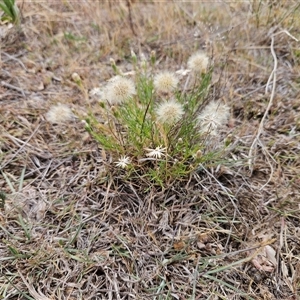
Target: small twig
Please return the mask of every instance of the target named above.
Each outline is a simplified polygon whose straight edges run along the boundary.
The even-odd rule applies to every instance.
[[[152,96],[151,98],[147,105],[143,118],[142,125],[140,131],[140,142],[142,142],[142,139],[144,127],[146,120],[147,114],[150,107],[150,105],[152,101]]]
[[[132,33],[136,36],[137,36],[137,34],[134,29],[132,15],[132,4],[131,0],[126,0],[126,2],[128,9],[128,14],[129,22]]]
[[[284,244],[284,238],[286,231],[285,221],[284,217],[281,217],[281,227],[279,239],[279,244],[277,254],[277,261],[279,262],[280,260],[280,254],[283,248]],[[279,263],[277,265],[276,271],[277,277],[279,274]]]
[[[26,98],[26,94],[27,95],[31,94],[27,91],[24,91],[24,90],[20,88],[15,86],[3,81],[1,81],[1,85],[8,88],[15,90],[21,93],[24,98]]]
[[[5,166],[6,167],[20,152],[21,152],[29,142],[30,140],[36,133],[39,129],[40,128],[40,124],[39,124],[32,133],[27,139],[24,143],[16,152],[7,162],[2,165],[0,165],[0,170],[3,170]]]
[[[253,169],[254,159],[254,153],[256,149],[256,147],[259,142],[262,146],[262,144],[260,140],[260,135],[262,134],[264,127],[264,123],[266,118],[273,103],[274,98],[275,94],[277,74],[276,75],[278,64],[278,62],[276,54],[274,48],[274,37],[279,34],[284,33],[291,37],[295,40],[299,41],[287,31],[283,30],[272,35],[271,38],[271,45],[270,47],[274,62],[274,66],[272,71],[270,75],[266,86],[265,93],[267,94],[270,83],[272,80],[272,89],[269,102],[258,128],[257,133],[251,145],[248,156],[249,158],[248,162],[250,170],[252,174]],[[270,178],[268,181],[269,182]]]
[[[184,85],[184,87],[182,93],[183,94],[185,94],[186,91],[189,83],[190,82],[191,74],[188,74],[186,81]]]
[[[8,56],[8,60],[5,60],[5,62],[9,60],[13,60],[18,62],[23,68],[25,71],[29,71],[28,70],[21,60],[16,58],[17,57],[12,56],[5,52],[2,52],[2,54],[4,54],[7,58]]]

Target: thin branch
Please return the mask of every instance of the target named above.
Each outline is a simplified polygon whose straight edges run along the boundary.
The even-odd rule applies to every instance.
[[[21,93],[24,98],[26,98],[26,94],[28,95],[31,94],[27,91],[24,91],[24,90],[20,88],[10,84],[4,81],[1,81],[1,85],[7,88],[15,90]]]
[[[260,137],[263,131],[264,127],[265,120],[273,103],[276,87],[277,73],[278,62],[276,54],[274,48],[274,37],[279,34],[284,33],[285,33],[292,38],[297,41],[299,41],[287,31],[285,30],[284,30],[279,32],[272,35],[271,38],[271,45],[270,47],[274,62],[274,66],[272,71],[270,75],[266,86],[265,92],[267,95],[269,84],[270,86],[271,80],[272,82],[272,89],[268,105],[262,118],[258,128],[257,133],[251,145],[248,156],[249,158],[248,162],[250,171],[252,172],[253,170],[254,158],[255,157],[254,152],[256,151],[256,147],[259,142],[262,146],[263,146],[260,140]],[[268,181],[269,182],[270,178]]]
[[[0,165],[0,170],[2,170],[22,151],[39,129],[41,124],[38,124],[35,129],[32,133],[27,139],[24,143],[15,153],[9,160],[2,165]]]
[[[8,57],[7,61],[6,59],[5,62],[11,60],[13,60],[19,63],[25,71],[29,71],[28,70],[21,60],[16,57],[12,56],[5,52],[2,52],[2,54],[3,54],[7,57]]]
[[[132,4],[131,0],[126,0],[126,2],[128,9],[128,15],[130,27],[132,32],[134,36],[137,36],[137,32],[136,34],[133,24],[132,11]]]

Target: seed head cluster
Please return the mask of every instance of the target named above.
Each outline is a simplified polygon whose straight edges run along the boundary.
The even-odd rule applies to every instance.
[[[194,53],[188,60],[187,65],[188,63],[188,68],[195,72],[196,73],[206,73],[209,62],[209,60],[208,56],[204,53],[199,51],[199,52]]]
[[[136,93],[134,82],[130,79],[124,77],[118,76],[116,76],[110,80],[107,86],[106,85],[105,94],[106,100],[111,104],[119,104],[126,101],[130,100]]]
[[[228,106],[227,105],[220,102],[213,101],[207,105],[199,115],[197,119],[200,127],[201,132],[205,133],[209,133],[211,135],[217,135],[217,130],[228,122],[230,115],[230,110]]]
[[[165,124],[169,124],[171,125],[175,123],[180,120],[184,113],[184,111],[183,107],[180,103],[173,99],[171,99],[171,100],[160,103],[156,109],[156,113],[157,119],[160,123]]]
[[[72,111],[68,106],[64,104],[58,103],[57,105],[53,105],[48,111],[45,116],[47,121],[54,124],[59,124],[67,122],[71,120],[75,117]]]
[[[154,85],[155,89],[157,92],[168,93],[173,92],[176,88],[178,84],[179,80],[178,79],[173,73],[166,71],[165,71],[158,74],[154,77]]]

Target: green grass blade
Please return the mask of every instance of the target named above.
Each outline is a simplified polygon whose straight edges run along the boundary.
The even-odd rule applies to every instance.
[[[19,193],[22,189],[23,187],[25,172],[26,168],[27,167],[23,168],[20,178],[18,190]]]
[[[3,172],[1,171],[2,174],[12,193],[15,193],[16,191],[13,186],[10,180],[7,175]]]
[[[233,291],[234,291],[247,299],[251,300],[255,300],[255,299],[249,296],[235,287],[231,285],[224,281],[212,276],[208,275],[204,275],[205,278],[212,280],[222,285],[222,286],[226,286],[227,287]]]

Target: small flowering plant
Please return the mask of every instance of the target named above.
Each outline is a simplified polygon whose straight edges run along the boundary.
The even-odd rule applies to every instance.
[[[111,158],[114,167],[127,175],[147,178],[152,182],[163,186],[175,179],[187,175],[198,167],[200,163],[211,161],[217,152],[209,149],[209,141],[227,122],[229,118],[229,107],[220,101],[210,100],[209,90],[212,71],[209,65],[209,57],[204,53],[198,52],[191,56],[188,62],[189,69],[180,77],[177,73],[169,71],[155,71],[155,57],[152,52],[149,63],[144,56],[139,65],[136,55],[132,54],[135,71],[128,74],[123,74],[112,61],[112,67],[116,74],[102,89],[92,90],[94,96],[98,94],[99,106],[94,109],[86,120],[86,128],[93,137],[99,142],[100,146]],[[189,87],[188,82],[193,82],[193,86]]]

